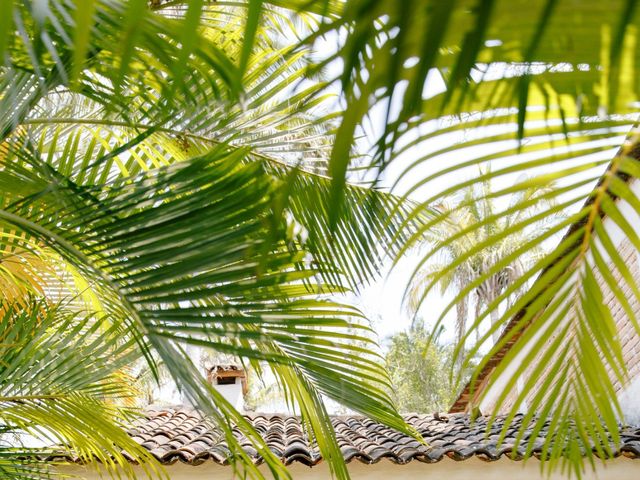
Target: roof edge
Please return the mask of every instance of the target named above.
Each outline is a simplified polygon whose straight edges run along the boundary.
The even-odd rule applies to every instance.
[[[489,358],[477,376],[471,378],[449,409],[448,413],[458,413],[469,412],[475,407],[474,403],[487,386],[492,373],[534,320],[531,320],[528,325],[521,329],[497,352]],[[508,332],[516,326],[525,313],[527,308],[536,299],[534,298],[511,319],[501,334],[500,339],[506,336]],[[602,184],[613,166],[613,161],[622,155],[625,146],[621,146],[594,188],[594,192]],[[579,228],[588,221],[584,218],[570,226],[560,241],[559,246]],[[640,162],[640,140],[631,149],[629,156]],[[551,264],[541,271],[534,283],[538,282],[543,275],[559,261],[563,258],[566,253],[562,253],[553,264]],[[618,171],[615,175],[628,184],[636,178]],[[584,203],[583,208],[587,207],[593,203],[594,199],[591,194]],[[618,196],[607,190],[607,193],[615,203],[619,200]],[[626,137],[625,142],[629,139],[631,132],[638,126],[637,122]],[[605,212],[600,211],[600,219],[606,218]],[[572,251],[574,244],[567,248],[566,252]],[[576,245],[581,241],[577,240]]]

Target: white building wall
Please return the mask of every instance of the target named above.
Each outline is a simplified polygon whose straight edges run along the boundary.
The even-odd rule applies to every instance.
[[[365,465],[355,460],[347,466],[353,480],[390,480],[435,479],[458,480],[559,480],[567,478],[566,474],[556,473],[548,477],[541,474],[539,461],[534,459],[527,462],[514,461],[504,458],[493,463],[474,458],[463,461],[455,461],[448,458],[434,464],[427,464],[415,461],[405,465],[398,465],[386,460],[372,465]],[[241,478],[233,474],[232,468],[218,465],[211,462],[198,466],[185,465],[180,463],[165,467],[169,480],[235,480]],[[587,471],[582,478],[586,480],[637,480],[640,476],[640,461],[621,457],[610,461],[604,465],[597,463],[595,473],[587,465]],[[289,467],[293,480],[328,480],[332,478],[327,465],[322,463],[314,467],[307,467],[297,463]],[[86,468],[74,466],[62,469],[64,472],[74,474],[86,480],[105,480]],[[266,478],[271,478],[267,469],[260,467]],[[140,479],[149,478],[140,474]]]

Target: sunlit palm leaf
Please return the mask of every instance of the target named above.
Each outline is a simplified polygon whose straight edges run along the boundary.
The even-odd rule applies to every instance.
[[[49,307],[46,303],[33,301],[28,305],[7,305],[0,319],[2,335],[2,362],[0,366],[0,422],[6,435],[14,435],[18,442],[24,441],[27,446],[23,449],[15,444],[0,445],[2,471],[10,478],[41,478],[56,471],[46,468],[42,462],[46,455],[76,459],[83,462],[93,462],[97,459],[96,467],[109,473],[120,472],[130,478],[135,476],[129,462],[131,458],[141,462],[145,471],[158,475],[160,470],[153,457],[126,434],[122,427],[130,420],[129,414],[115,405],[122,397],[133,394],[131,385],[123,382],[116,373],[139,355],[125,333],[115,327],[105,328],[102,322],[91,318],[59,313],[58,307]],[[96,428],[106,433],[99,436],[93,435]],[[34,441],[44,447],[34,448]]]
[[[34,73],[27,79],[36,85],[22,90],[32,96],[18,111],[8,102],[6,135],[12,134],[16,153],[2,173],[12,195],[4,199],[4,220],[54,247],[72,266],[100,299],[100,309],[127,325],[144,352],[155,348],[187,394],[213,416],[240,457],[244,456],[230,428],[237,423],[265,457],[275,476],[286,475],[262,441],[238,413],[203,382],[174,342],[203,344],[254,360],[267,360],[300,408],[324,455],[341,478],[347,474],[320,397],[322,393],[400,429],[406,429],[387,398],[389,383],[374,353],[353,344],[354,340],[372,346],[367,332],[358,322],[359,312],[316,297],[370,281],[383,257],[399,248],[404,213],[396,198],[354,187],[349,189],[348,215],[333,229],[325,205],[330,181],[305,170],[323,171],[332,135],[332,116],[322,112],[324,83],[304,83],[306,51],[275,47],[267,29],[256,37],[256,42],[272,49],[245,59],[244,83],[251,102],[246,109],[232,100],[243,87],[228,81],[223,71],[206,64],[210,51],[197,50],[189,68],[202,74],[170,84],[164,78],[179,75],[185,54],[147,34],[160,27],[167,38],[179,38],[183,20],[179,10],[174,23],[146,14],[120,25],[112,20],[123,12],[120,2],[96,2],[96,25],[88,33],[75,31],[74,44],[88,38],[92,43],[84,69],[77,70],[83,52],[71,49],[63,34],[74,29],[53,24],[57,13],[73,5],[54,2],[46,13],[42,34],[61,37],[45,52],[25,52],[16,44],[11,57],[34,64],[39,71],[50,70],[51,83],[44,85]],[[203,22],[218,21],[225,31],[211,28],[200,31],[215,49],[222,45],[229,58],[237,58],[244,22],[233,23],[234,7],[219,14],[207,9]],[[198,161],[188,159],[224,142],[228,145]],[[75,52],[71,67],[50,58],[68,56],[69,49]],[[120,27],[124,36],[123,51],[114,51]],[[376,209],[389,213],[389,218],[372,223]],[[147,187],[140,189],[121,179],[135,179]],[[164,170],[157,168],[181,160],[187,163]],[[244,455],[249,475],[260,476]],[[263,17],[279,21],[284,17],[273,11]],[[211,167],[209,174],[197,179],[203,166]],[[389,252],[377,250],[386,238]],[[152,170],[145,179],[135,175]],[[196,14],[184,23],[194,25]],[[245,144],[256,151],[248,156]],[[69,84],[76,93],[64,91]],[[193,45],[192,39],[177,42]],[[334,266],[336,253],[342,260]]]
[[[367,281],[380,263],[375,238],[392,239],[391,253],[404,252],[447,217],[415,224],[441,197],[481,181],[501,185],[486,197],[498,200],[537,186],[559,185],[546,194],[557,205],[539,213],[533,220],[547,226],[458,294],[465,295],[518,257],[550,243],[568,227],[575,225],[560,246],[529,270],[482,313],[471,332],[511,294],[541,277],[525,295],[511,306],[480,343],[516,315],[515,323],[494,350],[515,343],[496,375],[534,342],[532,353],[549,350],[549,358],[570,358],[564,367],[551,361],[550,382],[563,372],[570,380],[554,388],[554,397],[536,396],[532,404],[567,441],[548,446],[552,459],[565,452],[578,465],[578,445],[603,439],[592,405],[597,405],[607,426],[615,432],[616,405],[600,365],[606,364],[620,382],[626,377],[614,334],[601,326],[612,322],[601,300],[603,283],[634,319],[619,286],[621,278],[635,296],[638,289],[600,219],[604,213],[637,248],[640,242],[629,221],[608,194],[623,198],[633,211],[638,203],[625,180],[639,172],[624,150],[585,208],[549,228],[550,219],[588,193],[611,149],[621,143],[637,112],[636,1],[590,2],[463,0],[454,3],[420,0],[409,9],[401,2],[379,0],[255,2],[170,2],[153,7],[167,18],[146,12],[141,3],[94,2],[96,23],[90,30],[55,24],[56,14],[66,8],[73,18],[91,17],[91,4],[77,11],[74,2],[51,2],[40,12],[14,6],[15,42],[4,31],[0,41],[14,70],[6,68],[1,79],[8,92],[0,104],[5,137],[25,122],[39,120],[27,115],[60,86],[69,86],[104,107],[114,120],[103,133],[94,128],[84,133],[47,128],[20,146],[27,152],[61,151],[5,171],[3,185],[18,185],[35,195],[53,180],[57,197],[19,195],[3,213],[4,220],[50,241],[83,269],[115,314],[130,315],[168,359],[178,355],[163,337],[210,344],[214,335],[229,336],[228,328],[239,311],[248,319],[234,335],[236,352],[251,357],[249,346],[260,344],[262,354],[283,365],[281,378],[288,378],[291,398],[306,399],[305,381],[324,393],[336,392],[321,361],[335,361],[336,328],[347,326],[349,314],[333,303],[307,305],[306,295],[340,291],[345,277],[351,286]],[[175,182],[181,167],[157,170],[159,165],[201,154],[220,141],[228,142],[229,171],[255,186],[239,172],[261,171],[291,182],[286,186],[268,181],[260,197],[236,202],[265,221],[262,226],[221,215],[192,227],[228,227],[239,222],[261,239],[243,260],[254,261],[249,269],[233,271],[236,281],[220,286],[213,270],[199,270],[203,262],[218,260],[181,247],[208,247],[202,233],[179,223],[174,243],[145,209],[156,203],[162,220],[187,215],[177,196],[203,201],[202,209],[213,207],[184,185],[162,191],[159,171]],[[397,228],[407,203],[348,187],[347,178],[362,162],[353,158],[354,138],[374,105],[382,105],[385,124],[375,146],[371,166],[378,174],[392,162],[410,162],[397,188],[419,200],[403,232]],[[309,68],[312,74],[338,57],[345,68],[337,76],[348,109],[338,115],[335,131],[329,115],[307,116],[296,111],[304,105],[322,106],[324,85],[291,90],[285,78],[302,79],[309,46],[325,33],[339,44]],[[469,256],[531,226],[524,213],[534,201],[522,194],[522,201],[508,207],[508,212],[522,218],[469,250]],[[314,323],[300,324],[315,341],[277,331],[268,316],[284,317],[292,312],[304,319],[321,317],[327,328],[317,337]],[[274,49],[273,39],[287,40],[280,30],[288,12],[306,24],[298,48]],[[329,146],[331,185],[306,174],[304,161],[317,158],[323,174]],[[206,387],[174,365],[194,398],[207,398]],[[133,177],[148,168],[153,170],[139,190],[116,178]],[[68,215],[64,232],[49,215],[58,203]],[[251,145],[270,158],[248,157],[241,148]],[[490,172],[465,181],[488,161],[495,165]],[[202,319],[214,315],[217,330],[202,330]],[[369,411],[387,402],[373,390]],[[262,287],[286,302],[265,303]],[[449,274],[455,262],[431,278],[433,285]],[[350,378],[354,404],[366,401]],[[565,342],[548,337],[553,328],[567,334]],[[492,222],[492,218],[458,234],[468,235]],[[320,408],[311,423],[320,432],[323,412]],[[591,365],[594,376],[581,377],[575,373]],[[329,441],[323,447],[328,459],[337,452]],[[148,221],[146,229],[132,233],[137,220]],[[50,205],[42,210],[29,209],[46,198]],[[313,266],[294,255],[312,253]],[[390,221],[380,221],[380,212],[395,212]],[[187,64],[194,81],[179,75]],[[451,146],[451,139],[462,133],[468,138]],[[365,372],[373,365],[363,359],[357,366]],[[229,247],[231,240],[219,235],[213,239]],[[514,181],[522,172],[530,175],[527,181]],[[153,34],[158,28],[166,32],[166,40]],[[597,384],[607,393],[595,399]],[[108,192],[89,186],[109,184]],[[548,398],[564,399],[560,407]],[[226,311],[229,300],[237,311]]]
[[[526,419],[537,432],[549,420],[557,433],[556,441],[544,448],[551,468],[562,454],[575,473],[580,473],[584,445],[594,445],[595,451],[585,450],[588,457],[594,452],[603,457],[612,455],[608,434],[617,442],[618,423],[621,413],[614,386],[628,383],[626,366],[611,309],[621,307],[639,335],[636,313],[628,302],[638,298],[637,273],[632,272],[617,249],[616,231],[622,230],[637,251],[637,234],[630,225],[638,213],[638,199],[628,183],[638,173],[634,133],[615,159],[584,208],[548,230],[542,230],[464,288],[446,308],[450,308],[463,296],[468,294],[493,275],[546,241],[551,233],[569,232],[559,246],[538,262],[482,312],[458,347],[462,347],[493,309],[498,309],[508,296],[537,279],[512,306],[503,311],[500,322],[492,326],[470,350],[467,362],[478,353],[487,340],[506,325],[505,333],[481,363],[478,373],[497,357],[499,362],[491,364],[491,374],[476,402],[492,398],[491,387],[499,384],[502,392],[491,400],[495,412],[506,407],[512,416],[519,412],[525,402],[529,413]],[[463,256],[464,260],[483,248],[490,247],[527,227],[530,221],[498,232]],[[519,378],[526,378],[521,394],[514,403],[508,397]],[[454,263],[443,268],[438,275],[443,276],[456,267]],[[537,217],[539,222],[555,211],[549,208]],[[604,303],[605,292],[612,292],[615,302]],[[525,203],[514,207],[518,212],[532,207]],[[603,420],[611,431],[607,434],[599,427]],[[611,226],[604,228],[601,217],[606,216]],[[525,188],[517,184],[510,191]],[[576,202],[575,196],[564,208]],[[481,223],[468,231],[481,228]]]
[[[68,0],[22,3],[13,7],[15,33],[7,48],[7,68],[3,69],[2,80],[12,82],[16,76],[15,69],[30,82],[17,98],[24,104],[34,106],[34,100],[28,101],[30,95],[36,100],[58,86],[70,87],[109,107],[127,114],[158,120],[166,117],[170,109],[179,104],[184,109],[194,104],[196,94],[205,95],[201,98],[234,98],[241,89],[236,79],[235,68],[230,58],[211,42],[197,41],[190,37],[200,38],[193,24],[199,20],[199,16],[182,20],[167,19],[143,9],[138,12],[129,12],[125,3],[105,0],[88,7],[88,2],[76,2]],[[3,111],[3,135],[19,123],[26,111],[15,107],[12,100]],[[189,49],[192,81],[184,86],[172,80],[178,72],[179,60]],[[137,13],[134,26],[121,22],[127,13]],[[190,32],[188,38],[180,34],[184,31]],[[164,35],[155,35],[161,30]]]

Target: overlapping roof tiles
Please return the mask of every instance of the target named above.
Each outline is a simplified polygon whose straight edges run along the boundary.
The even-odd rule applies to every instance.
[[[499,418],[486,434],[487,418],[480,418],[473,422],[464,414],[437,416],[412,414],[405,417],[406,421],[422,435],[429,446],[422,444],[413,438],[369,419],[358,416],[337,416],[332,419],[341,451],[347,463],[354,460],[369,464],[386,459],[402,465],[412,461],[433,463],[448,457],[458,461],[474,457],[489,461],[497,460],[504,456],[519,460],[529,444],[533,441],[535,454],[540,454],[546,433],[544,429],[536,438],[527,437],[515,453],[513,449],[515,437],[522,420],[520,415],[511,422],[505,441],[499,445],[498,439],[504,420]],[[228,464],[231,454],[223,435],[195,410],[167,409],[149,412],[146,417],[137,421],[129,431],[130,435],[164,464],[179,462],[195,465],[210,461],[223,465]],[[294,416],[263,414],[252,414],[246,416],[264,439],[271,450],[287,465],[296,462],[311,466],[323,461],[318,448],[307,436],[299,418]],[[640,427],[626,427],[623,431],[621,445],[615,454],[640,459]],[[263,461],[258,453],[241,434],[236,433],[241,444],[256,465]]]

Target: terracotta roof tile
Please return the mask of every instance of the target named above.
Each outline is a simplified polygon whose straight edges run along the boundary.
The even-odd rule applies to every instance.
[[[352,416],[333,417],[332,421],[343,456],[347,462],[355,460],[365,463],[376,463],[384,459],[403,465],[414,460],[426,463],[438,462],[446,456],[455,460],[464,460],[475,457],[488,461],[498,460],[502,455],[518,460],[529,442],[535,443],[534,453],[539,453],[546,434],[544,430],[534,439],[526,437],[526,443],[514,454],[512,450],[516,432],[522,420],[521,416],[516,417],[505,440],[501,445],[496,444],[504,421],[499,418],[486,436],[487,418],[479,418],[473,424],[466,414],[454,414],[444,417],[412,414],[405,416],[406,421],[420,433],[428,444],[424,445],[412,438],[364,417]],[[229,463],[230,451],[221,433],[196,410],[169,409],[148,412],[147,416],[137,421],[129,430],[129,434],[164,464],[179,462],[197,465],[209,460],[224,465]],[[296,462],[311,466],[323,461],[316,444],[310,441],[299,418],[294,416],[266,414],[251,414],[246,417],[266,441],[271,451],[287,465]],[[640,457],[640,427],[627,427],[623,430],[621,447],[615,454],[636,458]],[[238,431],[237,436],[246,452],[255,463],[261,463],[262,459],[246,439]]]

